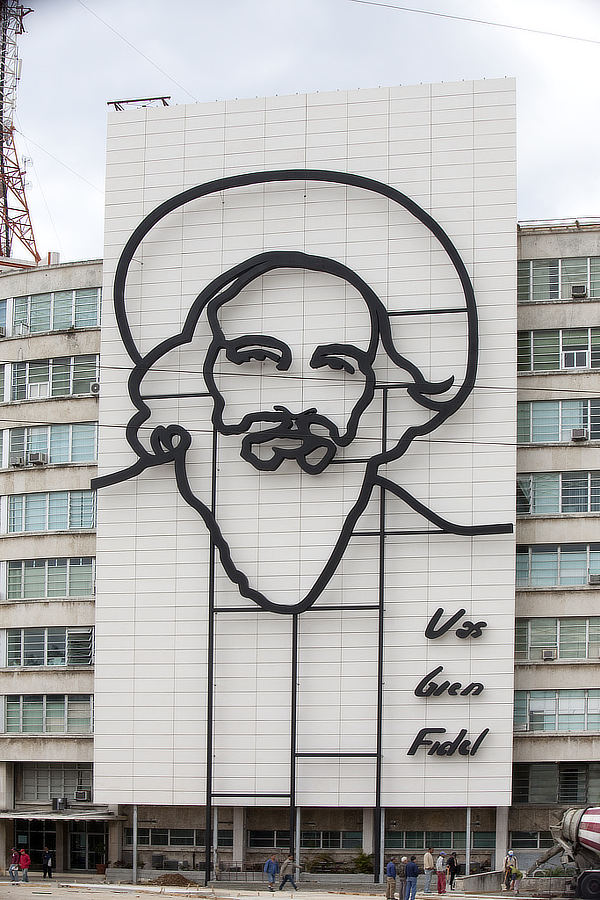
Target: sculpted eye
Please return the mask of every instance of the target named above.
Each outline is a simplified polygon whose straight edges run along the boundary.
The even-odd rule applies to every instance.
[[[287,371],[291,363],[291,351],[286,344],[270,336],[246,335],[227,342],[225,347],[227,359],[237,365],[245,363],[253,360],[263,362],[268,359],[276,363],[276,369]]]
[[[361,352],[356,348],[351,348],[344,345],[332,345],[328,347],[318,347],[313,354],[311,361],[311,367],[314,368],[328,367],[333,370],[348,372],[350,374],[356,374],[356,367],[353,363],[357,362],[358,357]]]

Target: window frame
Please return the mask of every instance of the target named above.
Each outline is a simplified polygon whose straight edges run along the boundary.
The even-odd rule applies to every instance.
[[[7,694],[4,698],[4,734],[70,734],[89,735],[93,734],[93,694]],[[69,728],[71,707],[83,702],[88,703],[88,727],[84,730]],[[41,728],[26,727],[26,717],[34,712],[36,708],[26,709],[26,703],[39,705]],[[10,707],[12,703],[13,710],[18,710],[18,727],[10,727],[11,713]],[[62,728],[57,728],[56,710],[58,704],[62,699]]]
[[[94,626],[38,626],[40,627],[12,628],[6,628],[6,656],[3,662],[4,666],[9,669],[50,668],[89,668],[94,666],[94,653],[95,631]],[[26,662],[28,632],[41,632],[42,644],[41,648],[42,662]],[[87,662],[74,661],[77,651],[76,643],[80,637],[86,635],[85,640],[89,645],[89,656]],[[64,645],[64,661],[59,663],[51,661],[57,657],[54,657],[51,642],[61,638]],[[16,643],[17,637],[19,645],[19,656],[17,661],[11,661],[11,645]],[[62,632],[62,635],[53,635],[52,632]]]
[[[517,268],[517,291],[518,303],[577,302],[585,302],[592,300],[600,299],[600,257],[592,256],[580,257],[554,257],[519,260]],[[535,281],[534,272],[535,268],[543,269],[545,263],[548,270],[547,276],[549,283],[556,281],[556,287],[550,290],[551,294],[555,292],[555,296],[549,296],[537,299],[534,297],[535,289]],[[565,280],[570,285],[578,283],[585,283],[586,289],[586,298],[573,298],[572,295],[563,296],[564,284]],[[581,275],[581,281],[574,281],[574,276],[568,272],[568,263],[572,263],[576,260],[584,261],[585,274]]]
[[[101,303],[102,292],[101,287],[87,287],[57,291],[36,293],[16,296],[13,300],[12,325],[12,334],[17,336],[19,328],[25,328],[28,334],[40,334],[65,331],[73,329],[96,328],[100,327]],[[95,305],[95,322],[91,324],[78,325],[78,321],[85,309],[85,302],[92,292],[96,292]],[[48,305],[48,328],[33,328],[32,324],[36,311],[35,306],[43,300]],[[70,303],[71,308],[69,319],[65,319],[65,309],[59,309],[58,304],[67,300],[66,294],[71,294]],[[64,324],[58,325],[61,316]],[[93,308],[93,304],[89,304],[89,309]],[[82,301],[79,306],[78,300]]]
[[[96,526],[96,491],[88,489],[75,489],[63,491],[34,492],[8,495],[8,509],[7,534],[35,534],[49,532],[74,531],[87,531],[94,530]],[[89,506],[91,524],[73,525],[79,515]],[[63,506],[66,514],[66,526],[53,527],[52,518],[62,513],[60,506]],[[39,504],[39,514],[43,516],[41,528],[27,527],[29,514],[29,525],[36,515],[36,504]],[[44,508],[42,515],[42,504]]]

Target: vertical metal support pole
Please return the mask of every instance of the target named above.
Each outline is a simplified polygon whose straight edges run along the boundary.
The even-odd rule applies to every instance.
[[[377,674],[376,776],[375,797],[374,840],[374,881],[378,884],[382,882],[383,874],[383,863],[384,843],[382,839],[382,832],[385,816],[382,816],[381,802],[382,758],[383,704],[384,623],[385,579],[385,491],[380,487],[379,522],[379,547],[378,630]],[[387,449],[388,388],[384,388],[382,392],[382,437],[381,441],[382,453]]]
[[[217,878],[218,871],[218,817],[219,811],[217,806],[213,806],[213,860],[212,862],[214,878]]]
[[[215,574],[216,552],[214,541],[211,536],[209,552],[208,619],[207,662],[207,703],[206,726],[206,789],[205,812],[205,886],[211,879],[212,845],[212,823],[211,819],[212,803],[213,757],[214,684],[215,614]],[[212,476],[211,495],[211,511],[216,514],[216,489],[217,431],[213,427],[212,458],[211,472]]]
[[[291,677],[290,720],[290,798],[289,817],[290,853],[294,853],[295,839],[295,831],[297,822],[296,805],[296,768],[297,762],[296,758],[297,746],[297,694],[298,672],[298,614],[293,614],[292,619],[291,644],[292,644]],[[296,850],[299,852],[299,842]]]
[[[382,883],[384,879],[385,868],[384,864],[385,856],[385,835],[386,815],[386,811],[383,807],[381,811],[380,834],[380,838],[379,842],[380,846],[379,861],[380,883]]]
[[[465,837],[466,843],[465,866],[465,876],[470,874],[471,841],[471,807],[466,807],[466,833]]]
[[[134,804],[132,810],[132,828],[133,832],[132,843],[133,852],[132,871],[132,880],[133,884],[137,884],[137,859],[138,837],[138,808],[137,804]]]
[[[296,830],[295,851],[296,874],[298,879],[300,876],[300,857],[301,835],[301,808],[296,806],[296,822],[295,826]]]

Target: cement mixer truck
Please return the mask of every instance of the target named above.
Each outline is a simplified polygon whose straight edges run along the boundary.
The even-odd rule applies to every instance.
[[[574,864],[579,871],[576,880],[576,896],[589,900],[600,900],[600,807],[590,807],[586,808],[569,808],[564,814],[560,824],[549,827],[555,844],[535,861],[527,874],[533,874],[535,869],[560,852],[562,862]]]

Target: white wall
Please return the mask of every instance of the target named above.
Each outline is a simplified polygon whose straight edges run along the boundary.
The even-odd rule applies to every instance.
[[[513,81],[497,80],[247,100],[112,113],[109,118],[102,371],[100,473],[112,472],[136,462],[123,433],[134,410],[125,387],[132,362],[124,351],[109,303],[116,263],[129,234],[156,205],[186,189],[221,176],[281,168],[322,168],[368,176],[403,191],[442,225],[459,251],[475,286],[480,319],[480,360],[476,388],[457,414],[382,472],[445,518],[467,525],[512,521],[514,515],[515,321],[515,130]],[[163,465],[99,493],[95,751],[95,798],[102,802],[203,805],[205,786],[207,605],[209,542],[203,521],[178,495],[172,465]],[[512,734],[514,539],[510,536],[400,535],[386,538],[383,764],[383,806],[509,805]],[[392,329],[396,347],[434,381],[465,375],[466,316],[423,312],[465,305],[457,273],[431,232],[398,204],[356,188],[309,181],[229,190],[190,202],[167,215],[145,238],[130,264],[126,295],[132,334],[142,355],[179,329],[195,297],[214,276],[264,250],[290,249],[337,259],[361,275],[392,314]],[[276,472],[261,473],[239,457],[240,436],[218,437],[217,516],[237,563],[254,585],[277,603],[294,604],[313,584],[362,485],[365,458],[381,445],[381,391],[363,415],[356,440],[320,475],[307,475],[290,460]],[[356,400],[357,381],[338,371],[310,368],[312,347],[335,340],[364,348],[370,331],[364,305],[355,290],[330,275],[285,270],[250,285],[222,313],[223,328],[231,337],[250,332],[287,337],[294,359],[287,373],[256,362],[243,369],[223,363],[219,377],[233,419],[264,405],[316,406],[341,424]],[[250,608],[248,612],[218,615],[216,633],[214,790],[284,793],[289,789],[290,615],[255,611],[217,565],[215,605]],[[379,537],[355,536],[328,587],[299,623],[298,750],[318,752],[375,751],[378,620],[374,611],[317,611],[323,605],[377,604],[379,593]],[[299,760],[297,803],[306,806],[373,806],[375,778],[374,760]],[[152,400],[149,427],[181,423],[193,436],[187,471],[198,497],[211,501],[211,400],[188,398]],[[202,317],[191,343],[162,357],[143,381],[148,394],[203,392],[202,362],[212,334]],[[406,755],[420,727],[446,727],[449,740],[465,727],[471,740],[491,728],[476,756]],[[480,639],[458,640],[451,632],[433,642],[423,636],[428,620],[439,607],[488,623]],[[419,699],[412,692],[421,678],[439,664],[451,681],[484,683],[480,696]],[[389,395],[388,445],[432,415],[397,389]],[[424,520],[387,494],[386,528],[405,531],[430,529]],[[377,488],[356,530],[377,531],[380,520]],[[399,381],[398,370],[380,349],[374,368],[379,381]]]

